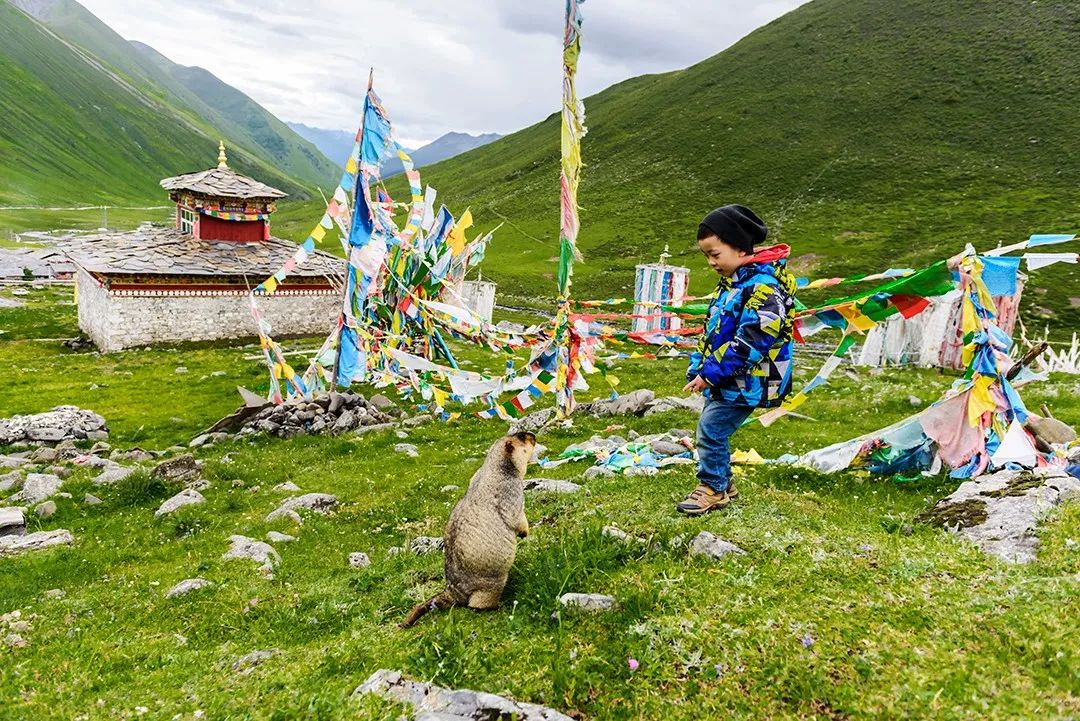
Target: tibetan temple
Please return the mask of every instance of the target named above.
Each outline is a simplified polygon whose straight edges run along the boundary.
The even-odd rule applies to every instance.
[[[297,244],[272,236],[270,221],[276,201],[287,194],[229,169],[222,142],[217,167],[161,180],[176,208],[172,228],[145,224],[135,231],[78,236],[62,247],[75,266],[79,326],[103,352],[153,344],[254,336],[256,331],[248,296],[249,290],[281,267],[297,250]],[[271,323],[275,336],[322,334],[332,325],[340,303],[344,260],[317,250],[270,296],[258,300],[262,317]]]

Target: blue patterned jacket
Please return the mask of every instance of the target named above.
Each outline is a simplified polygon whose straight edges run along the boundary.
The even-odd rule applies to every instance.
[[[732,278],[721,277],[709,306],[705,329],[698,343],[697,351],[691,354],[687,380],[700,375],[710,386],[705,392],[708,397],[735,405],[755,407],[776,407],[791,390],[795,280],[786,267],[787,247],[761,250],[755,257],[766,257],[772,262],[752,262],[739,268]]]

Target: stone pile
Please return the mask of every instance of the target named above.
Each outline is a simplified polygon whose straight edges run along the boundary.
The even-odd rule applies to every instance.
[[[388,424],[396,420],[400,414],[389,400],[381,396],[374,396],[370,401],[360,394],[331,392],[307,401],[303,399],[292,399],[280,405],[267,405],[246,420],[239,430],[239,435],[247,435],[260,432],[284,438],[305,434],[333,433],[340,434],[366,427]],[[191,443],[196,445],[197,438]]]
[[[27,444],[54,444],[66,440],[90,440],[103,441],[109,437],[105,418],[91,411],[68,405],[61,405],[53,408],[46,412],[32,415],[16,415],[9,418],[0,419],[0,445]]]
[[[644,416],[675,410],[684,410],[700,414],[703,408],[704,398],[699,395],[687,397],[656,397],[653,391],[646,389],[639,389],[612,399],[603,399],[580,404],[576,407],[575,414],[586,415],[594,417],[610,417],[623,415]],[[512,427],[513,432],[521,431],[538,432],[555,419],[555,408],[545,408],[522,417],[515,422]]]

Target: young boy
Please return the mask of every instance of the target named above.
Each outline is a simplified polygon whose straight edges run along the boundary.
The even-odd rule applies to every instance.
[[[699,226],[696,240],[710,267],[721,276],[709,306],[705,329],[691,358],[684,392],[704,392],[704,408],[697,428],[698,486],[676,508],[687,515],[699,515],[725,507],[738,493],[731,481],[729,438],[756,408],[777,406],[791,389],[792,332],[796,281],[786,267],[789,247],[780,245],[754,250],[767,236],[767,226],[752,210],[740,205],[728,205],[708,213]]]

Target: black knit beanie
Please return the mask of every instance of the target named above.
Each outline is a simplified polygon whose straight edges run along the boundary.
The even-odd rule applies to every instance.
[[[750,209],[742,205],[732,204],[714,210],[705,216],[699,226],[699,239],[714,233],[723,242],[747,253],[752,253],[754,245],[762,242],[767,238],[768,229],[764,222]]]

